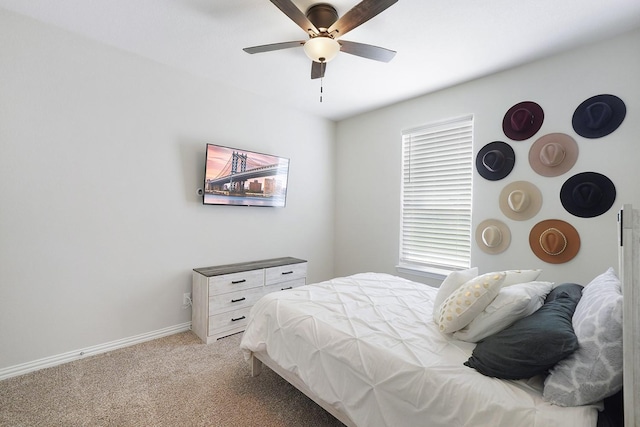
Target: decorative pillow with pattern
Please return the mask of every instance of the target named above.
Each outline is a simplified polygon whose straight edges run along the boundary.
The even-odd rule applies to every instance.
[[[454,333],[453,338],[469,342],[477,342],[489,336],[499,332],[510,326],[516,321],[532,314],[542,306],[553,286],[552,282],[533,281],[526,283],[520,283],[505,287],[504,283],[495,299],[465,327]]]
[[[457,289],[448,297],[443,302],[438,310],[439,314],[437,323],[442,333],[452,333],[462,328],[468,324],[491,303],[498,293],[506,276],[505,272],[494,273],[485,274],[477,277],[469,281]]]
[[[470,280],[478,276],[478,267],[474,267],[469,269],[450,272],[439,287],[434,303],[433,312],[433,317],[435,322],[438,323],[439,311],[440,306],[445,299],[461,286]]]
[[[478,267],[474,267],[469,269],[456,271],[451,272],[444,280],[440,286],[434,302],[433,317],[435,322],[439,323],[439,308],[446,298],[461,286],[470,280],[478,276]],[[506,277],[502,285],[504,287],[527,282],[531,282],[537,279],[543,270],[536,269],[534,270],[508,270],[504,271]]]
[[[623,377],[622,368],[622,321],[623,301],[621,284],[613,269],[609,268],[606,272],[597,277],[584,288],[583,295],[573,316],[573,326],[579,342],[579,349],[552,369],[544,384],[543,396],[547,401],[560,406],[576,406],[594,403],[614,394],[622,388]]]

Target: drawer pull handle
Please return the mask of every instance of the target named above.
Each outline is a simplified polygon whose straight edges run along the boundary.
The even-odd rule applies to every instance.
[[[237,284],[246,282],[246,279],[243,279],[239,280],[230,282],[233,284]]]
[[[282,290],[287,290],[292,289],[292,286],[284,288],[280,289]]]
[[[233,299],[232,298],[231,303],[241,302],[239,301],[243,301],[247,298],[243,297],[241,298],[237,299]]]
[[[238,318],[232,318],[231,321],[233,322],[241,320],[247,318],[244,316],[242,316]]]
[[[288,272],[283,272],[280,274],[285,275],[291,274],[294,272],[292,271],[286,271]]]

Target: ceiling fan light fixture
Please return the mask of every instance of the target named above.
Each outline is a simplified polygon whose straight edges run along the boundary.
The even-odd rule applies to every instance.
[[[307,41],[304,45],[304,50],[307,56],[313,61],[321,63],[331,61],[337,54],[340,50],[340,44],[333,38],[325,36],[317,36]]]

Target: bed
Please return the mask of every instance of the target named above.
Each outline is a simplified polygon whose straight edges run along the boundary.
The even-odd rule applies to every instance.
[[[476,425],[507,426],[596,426],[603,406],[601,401],[577,406],[559,406],[544,399],[545,376],[539,375],[524,379],[502,379],[484,375],[466,364],[474,354],[477,344],[457,339],[455,334],[442,333],[434,318],[433,311],[438,289],[387,274],[363,273],[264,296],[252,309],[248,325],[242,338],[241,347],[252,366],[252,375],[258,375],[263,363],[299,389],[347,426],[453,426]],[[632,332],[640,327],[637,310],[639,299],[636,288],[638,273],[637,259],[638,233],[638,215],[629,204],[619,214],[620,251],[618,271],[624,294],[624,397],[626,426],[639,426],[635,411],[640,405],[637,391],[639,371],[638,336]]]

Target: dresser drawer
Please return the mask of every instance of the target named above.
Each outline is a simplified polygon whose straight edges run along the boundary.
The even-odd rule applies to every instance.
[[[250,311],[254,304],[267,293],[300,286],[306,284],[307,261],[291,257],[283,257],[263,260],[213,266],[193,269],[192,280],[192,331],[208,345],[220,338],[241,332],[246,328]]]
[[[291,289],[297,287],[302,286],[306,284],[305,277],[300,279],[292,280],[284,282],[277,283],[264,287],[264,294],[285,290]]]
[[[208,280],[209,288],[209,296],[227,293],[245,289],[259,287],[263,286],[264,278],[264,274],[263,270],[251,270],[253,271],[240,272],[210,277]]]
[[[248,315],[252,307],[245,307],[239,309],[223,313],[210,316],[208,321],[209,331],[208,335],[216,335],[221,332],[228,331],[239,328],[243,330],[245,325],[246,327]]]
[[[307,262],[302,263],[288,264],[288,265],[266,268],[265,279],[265,285],[269,286],[270,285],[285,281],[289,281],[306,278]]]
[[[254,288],[236,291],[224,294],[214,295],[209,298],[209,315],[214,315],[219,313],[237,309],[253,305],[264,295],[262,286],[258,288]]]

